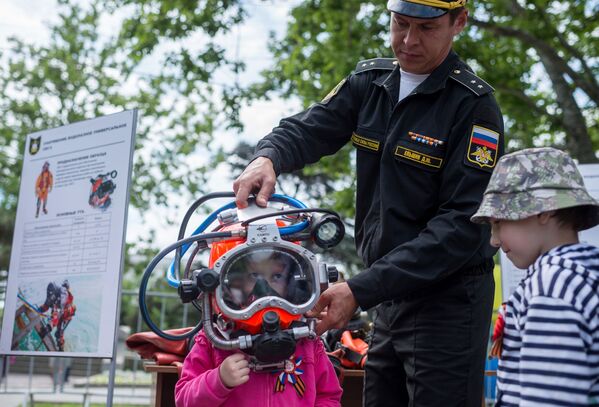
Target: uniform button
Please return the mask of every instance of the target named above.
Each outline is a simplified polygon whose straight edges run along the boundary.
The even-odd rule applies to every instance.
[[[394,62],[393,60],[393,65],[397,65],[398,63],[398,62],[396,59]]]
[[[370,65],[375,65],[375,62],[371,62]]]
[[[477,82],[475,80],[471,80],[472,85],[473,84]]]
[[[483,86],[482,85],[478,85],[478,88],[483,88]]]
[[[455,74],[460,74],[461,72],[462,71],[457,69],[453,71]]]

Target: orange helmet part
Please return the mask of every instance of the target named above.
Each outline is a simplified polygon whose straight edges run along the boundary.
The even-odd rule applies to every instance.
[[[268,307],[257,312],[249,318],[245,320],[234,320],[235,328],[249,332],[251,334],[257,334],[261,331],[263,316],[266,312],[273,311],[277,313],[280,319],[280,329],[287,329],[292,322],[299,319],[301,315],[295,315],[279,308]]]
[[[208,267],[213,268],[216,261],[223,255],[232,249],[243,243],[247,240],[244,238],[239,237],[237,238],[233,238],[212,243],[211,248],[209,259],[209,263]],[[219,231],[232,231],[240,229],[240,223],[236,223],[223,228]],[[283,227],[287,224],[280,220],[276,220],[277,227]]]
[[[241,244],[245,242],[245,239],[241,238],[233,238],[229,239],[216,242],[211,244],[208,268],[214,268],[214,263],[223,255],[230,250]],[[232,231],[240,229],[239,223],[235,223],[237,224],[230,225],[223,228],[219,231]]]

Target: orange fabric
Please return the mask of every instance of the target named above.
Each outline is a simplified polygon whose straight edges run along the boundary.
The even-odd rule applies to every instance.
[[[155,361],[156,364],[161,365],[174,365],[177,363],[182,363],[185,357],[178,355],[170,353],[162,352],[156,352],[152,353],[151,359]]]
[[[368,344],[360,338],[353,338],[353,337],[350,331],[343,331],[341,339],[341,343],[350,349],[363,355],[367,353],[368,348]]]
[[[140,332],[133,334],[126,339],[126,345],[129,349],[138,353],[142,359],[152,359],[159,365],[164,365],[175,364],[183,361],[188,352],[188,340],[171,341],[163,338],[157,335],[153,332]],[[193,327],[182,328],[167,330],[165,332],[172,335],[181,335],[191,331]]]
[[[40,199],[44,200],[48,197],[48,192],[52,189],[53,185],[53,177],[51,171],[44,171],[37,177],[36,184],[36,194]]]
[[[344,331],[340,341],[342,345],[348,349],[361,355],[362,357],[359,364],[357,364],[349,360],[342,358],[341,360],[342,364],[346,367],[353,368],[364,368],[367,358],[368,344],[363,340],[359,338],[353,338],[353,337],[350,331]]]
[[[73,304],[67,304],[64,309],[63,312],[62,317],[64,321],[70,321],[75,314],[76,310],[76,306]]]
[[[338,344],[338,348],[331,352],[327,352],[327,354],[332,361],[338,361],[339,365],[337,366],[333,363],[338,376],[342,380],[344,368],[349,369],[363,369],[367,359],[368,345],[365,341],[359,338],[353,338],[351,331],[344,331],[341,336],[340,340]]]
[[[495,324],[492,336],[492,345],[489,354],[489,358],[501,358],[501,356],[503,345],[503,335],[505,327],[505,311],[506,305],[504,302],[500,307],[498,311],[498,315]]]

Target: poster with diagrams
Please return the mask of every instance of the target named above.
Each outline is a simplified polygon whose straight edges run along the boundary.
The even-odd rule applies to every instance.
[[[19,355],[78,356],[112,358],[124,251],[127,212],[137,112],[132,110],[28,134],[24,153],[18,204],[10,262],[4,313],[0,341],[0,353]]]
[[[517,268],[500,249],[500,254],[502,293],[502,301],[505,302],[525,275],[526,270]],[[580,164],[578,168],[583,178],[586,187],[590,195],[599,201],[599,164]],[[579,233],[579,240],[599,247],[599,226],[594,227]]]

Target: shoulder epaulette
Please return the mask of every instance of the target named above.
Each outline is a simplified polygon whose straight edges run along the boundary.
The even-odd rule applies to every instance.
[[[451,78],[467,88],[471,91],[478,96],[480,96],[494,91],[494,88],[473,73],[463,68],[456,68],[452,70],[449,76]]]
[[[358,63],[355,70],[355,73],[359,73],[375,69],[389,70],[393,70],[397,64],[397,60],[394,58],[372,58],[374,59],[363,60]]]

